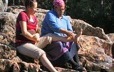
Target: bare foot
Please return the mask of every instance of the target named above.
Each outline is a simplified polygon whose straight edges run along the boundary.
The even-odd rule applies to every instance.
[[[83,29],[81,29],[79,33],[75,36],[75,38],[74,42],[77,43],[78,43],[79,39],[80,39],[80,35],[82,35],[83,31]]]

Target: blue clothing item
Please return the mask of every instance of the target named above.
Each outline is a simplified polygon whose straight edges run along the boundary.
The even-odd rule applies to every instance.
[[[42,25],[41,32],[41,36],[45,35],[49,33],[55,34],[61,36],[66,36],[66,34],[60,32],[60,29],[65,29],[69,31],[73,31],[72,26],[68,17],[63,15],[61,19],[59,18],[56,11],[54,10],[50,10],[46,15]],[[45,48],[42,48],[46,51],[47,55],[47,58],[48,56],[49,60],[54,61],[58,61],[58,59],[66,53],[68,52],[70,54],[67,56],[66,57],[70,58],[68,60],[73,58],[75,56],[76,52],[76,44],[73,42],[67,42],[55,41],[57,42],[52,42],[52,43],[47,45]]]
[[[41,35],[42,36],[47,34],[50,33],[56,34],[60,36],[63,36],[64,34],[60,32],[61,27],[63,29],[65,29],[71,31],[73,31],[70,21],[68,17],[63,15],[61,19],[59,19],[56,11],[54,10],[50,10],[46,15],[44,20],[42,24]]]

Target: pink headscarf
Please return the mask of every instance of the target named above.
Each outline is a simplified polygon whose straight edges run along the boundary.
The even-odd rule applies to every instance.
[[[64,1],[62,0],[54,0],[53,3],[54,6],[61,6],[65,5]]]

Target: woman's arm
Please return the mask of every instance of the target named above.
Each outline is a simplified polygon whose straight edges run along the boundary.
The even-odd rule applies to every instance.
[[[68,30],[64,29],[60,27],[56,19],[57,19],[56,16],[53,13],[49,13],[46,15],[46,19],[45,20],[47,20],[47,23],[51,30],[55,32],[62,33],[66,34],[68,37],[71,36],[74,37],[76,35],[73,32],[71,27],[73,26],[69,25],[69,22],[67,26],[68,26]],[[57,39],[61,39],[62,41],[64,40],[64,41],[71,41],[71,39],[69,39],[67,40],[67,38],[66,37],[62,37],[60,38],[60,35],[59,38],[55,39],[55,42]],[[67,20],[66,20],[67,21]],[[64,39],[63,38],[64,38]],[[63,40],[62,40],[63,39]]]
[[[65,20],[67,21],[67,24],[68,30],[64,29],[60,27],[57,21],[57,17],[52,13],[48,13],[46,16],[47,23],[51,30],[55,32],[62,33],[66,34],[66,35],[70,36],[74,34],[72,31],[72,28],[69,22],[70,21]]]
[[[40,33],[41,29],[38,23],[36,26],[36,33]]]
[[[29,32],[27,29],[27,25],[26,21],[20,21],[19,24],[20,22],[21,32],[22,30],[22,35],[31,40],[36,42],[39,41],[39,38],[37,33]]]

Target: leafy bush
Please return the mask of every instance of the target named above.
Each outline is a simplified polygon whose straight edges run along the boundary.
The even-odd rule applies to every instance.
[[[114,32],[114,25],[113,18],[114,14],[113,15],[113,17],[111,13],[113,13],[114,13],[113,9],[111,11],[111,6],[114,6],[114,4],[113,0],[67,0],[66,9],[66,14],[69,15],[73,18],[81,19],[93,25],[94,26],[98,26],[104,28],[105,32]],[[40,4],[39,6],[46,9],[51,9],[52,7],[52,1],[54,0],[38,0],[39,4]]]
[[[84,20],[89,23],[93,25],[94,26],[99,26],[105,29],[106,26],[108,26],[106,25],[110,23],[110,19],[111,9],[111,0],[69,0],[67,4],[67,11],[66,11],[68,15],[69,15],[73,18],[76,18]]]

